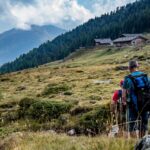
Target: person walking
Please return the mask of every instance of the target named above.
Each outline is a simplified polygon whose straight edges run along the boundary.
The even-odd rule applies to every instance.
[[[119,133],[121,136],[124,132],[124,124],[126,120],[125,121],[126,117],[125,119],[126,110],[125,112],[126,109],[124,105],[123,104],[122,97],[123,85],[124,81],[122,79],[120,82],[120,89],[115,91],[112,98],[111,105],[111,113],[112,123],[113,125],[117,125],[119,129]]]
[[[145,106],[149,104],[146,102],[149,102],[150,100],[150,96],[145,97],[146,94],[149,94],[149,86],[150,88],[148,76],[144,73],[138,70],[139,65],[137,61],[132,60],[132,61],[129,62],[129,66],[128,67],[131,74],[125,77],[123,87],[123,101],[124,105],[127,105],[127,124],[129,121],[128,128],[128,132],[130,133],[130,137],[137,137],[137,130],[139,131],[139,135],[138,136],[142,137],[145,135],[148,128],[148,108],[147,110]],[[142,93],[146,93],[145,95]]]
[[[116,124],[121,124],[122,123],[123,113],[123,109],[124,111],[123,107],[122,98],[123,84],[124,81],[122,79],[120,82],[120,89],[115,91],[112,98],[111,105],[111,112],[113,113],[115,120],[114,120]]]

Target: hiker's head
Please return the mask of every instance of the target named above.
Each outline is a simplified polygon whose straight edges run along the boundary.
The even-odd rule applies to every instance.
[[[124,81],[122,79],[120,82],[120,87],[123,88]]]
[[[132,61],[129,61],[129,64],[128,68],[129,66],[129,71],[132,72],[136,71],[139,66],[138,62],[134,60],[130,60]]]

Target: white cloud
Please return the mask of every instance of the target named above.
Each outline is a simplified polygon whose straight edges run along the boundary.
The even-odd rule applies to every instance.
[[[67,21],[76,22],[79,24],[80,24],[86,21],[90,18],[94,17],[94,16],[89,10],[82,6],[78,4],[76,0],[35,0],[35,2],[30,4],[26,4],[19,2],[13,3],[12,4],[10,0],[5,0],[8,2],[6,3],[5,1],[5,8],[7,5],[7,12],[8,12],[6,17],[12,19],[14,23],[17,28],[25,29],[29,29],[31,24],[41,25],[48,24],[52,24],[63,25]]]
[[[85,0],[87,5],[91,5],[91,6],[87,8],[81,4],[83,3],[83,2],[79,0],[0,0],[0,20],[1,24],[0,26],[0,30],[5,27],[4,26],[10,27],[14,27],[24,29],[30,29],[31,24],[40,25],[51,24],[63,27],[64,28],[72,28],[87,21],[91,18],[94,18],[95,16],[99,16],[104,13],[113,10],[118,6],[124,5],[135,0],[93,0],[93,2],[89,1],[90,0]],[[87,9],[90,8],[92,9]]]

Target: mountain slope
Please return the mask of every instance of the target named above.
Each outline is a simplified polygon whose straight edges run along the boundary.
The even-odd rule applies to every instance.
[[[117,10],[108,14],[102,15],[101,17],[93,19],[86,23],[67,33],[58,37],[51,42],[49,42],[42,44],[39,48],[35,49],[34,49],[27,54],[26,55],[22,55],[12,63],[8,63],[4,65],[0,68],[0,72],[3,73],[15,71],[33,67],[49,62],[56,60],[62,59],[75,50],[80,47],[93,45],[93,39],[96,37],[106,38],[108,37],[115,38],[119,36],[120,34],[125,33],[136,33],[149,32],[150,30],[150,1],[148,0],[141,0],[129,5],[119,8],[117,8]]]
[[[11,61],[23,53],[25,53],[34,48],[39,46],[41,44],[48,40],[50,40],[50,41],[59,35],[65,32],[65,30],[61,29],[51,25],[43,26],[38,26],[32,25],[30,30],[13,29],[0,34],[0,65],[9,61]]]
[[[123,48],[119,51],[118,48],[106,48],[83,50],[79,51],[71,58],[69,58],[65,61],[59,61],[47,64],[36,68],[8,74],[0,75],[0,136],[8,137],[8,135],[17,131],[22,134],[25,131],[29,132],[36,131],[45,131],[50,135],[52,130],[64,132],[74,129],[80,134],[87,133],[86,129],[90,129],[93,132],[101,135],[106,133],[106,127],[110,126],[110,113],[109,106],[113,92],[119,88],[118,84],[129,72],[126,70],[121,70],[122,66],[127,66],[129,60],[136,58],[140,64],[140,70],[146,73],[150,74],[150,45],[143,46],[143,50],[136,51],[134,48],[130,47]],[[46,146],[47,144],[40,140],[39,143],[35,141],[31,144]],[[72,105],[70,110],[64,111],[62,109],[71,104]],[[34,137],[38,137],[41,133],[37,133]],[[57,147],[58,143],[54,143],[54,146]],[[83,143],[79,139],[79,143]],[[65,145],[62,149],[66,149]],[[29,136],[27,140],[31,141],[30,140]],[[122,142],[127,140],[123,139]],[[80,55],[76,54],[80,52]],[[37,105],[34,104],[36,101]],[[31,146],[30,144],[25,145]],[[60,114],[56,116],[55,114]],[[61,135],[59,135],[60,139]]]

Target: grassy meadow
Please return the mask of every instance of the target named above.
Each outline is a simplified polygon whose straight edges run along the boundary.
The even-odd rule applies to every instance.
[[[128,139],[117,138],[113,138],[107,139],[109,138],[105,136],[97,137],[91,138],[93,137],[87,137],[83,136],[77,137],[69,137],[63,134],[59,135],[54,133],[43,132],[37,133],[39,132],[35,133],[19,133],[12,136],[4,141],[5,144],[3,145],[8,145],[4,148],[6,148],[6,150],[31,150],[129,150],[133,149],[135,144],[135,140],[133,139],[128,140]]]
[[[126,67],[129,60],[134,59],[138,60],[140,63],[140,70],[150,74],[150,45],[146,45],[140,51],[132,47],[120,48],[98,48],[86,50],[80,50],[72,54],[64,60],[51,63],[35,68],[8,74],[0,75],[0,135],[2,148],[22,150],[48,150],[56,150],[60,149],[69,150],[98,150],[96,149],[117,150],[132,149],[135,142],[134,140],[118,139],[109,139],[105,136],[99,136],[107,133],[108,133],[110,122],[110,113],[109,106],[113,92],[119,88],[119,81],[124,78],[124,76],[128,74]],[[69,137],[63,134],[71,129],[75,129],[77,134],[81,135],[86,134],[88,135],[88,129],[93,133],[99,135],[93,138],[84,136],[74,137]],[[48,131],[54,130],[60,134],[55,134]]]

